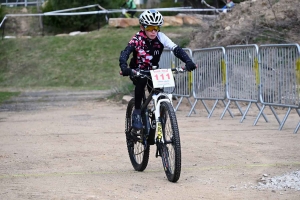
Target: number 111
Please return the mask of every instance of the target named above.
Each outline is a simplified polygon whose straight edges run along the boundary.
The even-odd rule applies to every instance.
[[[161,75],[156,74],[155,76],[156,80],[159,80],[159,75],[161,78],[161,80],[164,80],[166,75],[168,80],[169,78],[170,80],[170,75],[168,72],[165,76],[165,74],[159,74]]]

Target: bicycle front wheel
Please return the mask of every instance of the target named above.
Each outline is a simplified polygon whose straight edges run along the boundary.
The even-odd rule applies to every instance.
[[[126,112],[126,124],[125,126],[126,140],[128,152],[133,168],[137,171],[143,171],[147,167],[149,159],[149,155],[150,147],[145,141],[146,139],[143,133],[144,130],[138,131],[132,129],[132,113],[134,109],[135,102],[134,98],[129,101]]]
[[[163,136],[164,142],[161,146],[160,154],[161,152],[162,161],[166,175],[169,181],[172,182],[176,182],[179,180],[181,171],[181,148],[179,130],[177,122],[177,120],[174,109],[170,103],[168,102],[163,102],[161,103],[160,112],[160,116],[162,127]]]

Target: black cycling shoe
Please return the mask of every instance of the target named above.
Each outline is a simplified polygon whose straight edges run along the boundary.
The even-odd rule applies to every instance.
[[[132,127],[137,130],[141,130],[143,127],[141,116],[139,113],[135,112],[137,110],[135,110],[132,115]]]

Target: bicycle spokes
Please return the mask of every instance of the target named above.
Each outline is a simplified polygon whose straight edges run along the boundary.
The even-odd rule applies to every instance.
[[[144,136],[143,130],[137,131],[132,128],[132,115],[134,108],[135,103],[135,99],[134,98],[129,101],[126,112],[126,116],[125,121],[126,121],[125,128],[127,147],[128,152],[131,163],[134,169],[138,171],[143,171],[147,166],[149,158],[149,153],[150,149]]]
[[[162,149],[162,155],[163,163],[165,171],[168,170],[170,171],[170,163],[169,165],[170,161],[169,156],[169,152],[166,146],[165,145]]]

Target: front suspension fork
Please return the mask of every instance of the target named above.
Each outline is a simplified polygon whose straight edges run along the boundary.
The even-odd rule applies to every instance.
[[[163,133],[162,126],[160,118],[159,117],[156,123],[156,129],[157,133],[156,144],[157,147],[156,152],[156,157],[161,156],[161,152],[163,145],[164,142],[163,137]]]

